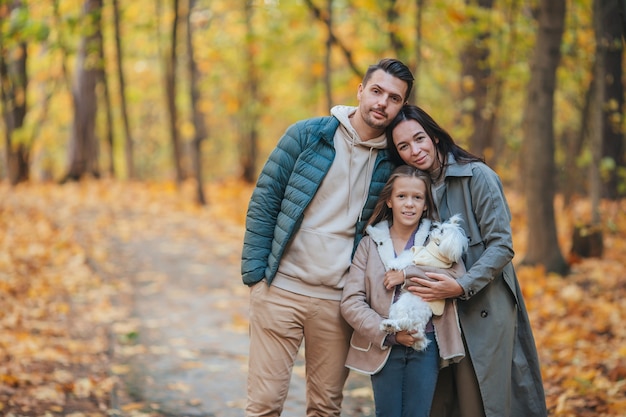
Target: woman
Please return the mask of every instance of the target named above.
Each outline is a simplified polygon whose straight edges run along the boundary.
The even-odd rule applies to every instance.
[[[406,163],[431,174],[433,195],[440,219],[444,221],[458,213],[465,219],[464,228],[469,240],[469,248],[464,258],[467,273],[455,280],[443,274],[427,273],[430,279],[412,278],[417,285],[408,288],[427,301],[445,298],[457,298],[459,316],[466,349],[466,356],[461,362],[441,370],[430,416],[538,417],[547,415],[545,399],[537,353],[521,290],[512,263],[514,257],[510,224],[511,216],[498,175],[477,157],[456,145],[452,137],[418,106],[406,105],[386,130],[391,157],[399,164]]]

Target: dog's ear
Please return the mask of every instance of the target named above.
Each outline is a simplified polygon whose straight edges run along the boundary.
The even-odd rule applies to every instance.
[[[454,224],[460,225],[463,221],[462,215],[459,213],[457,213],[450,217],[448,220],[449,223]]]

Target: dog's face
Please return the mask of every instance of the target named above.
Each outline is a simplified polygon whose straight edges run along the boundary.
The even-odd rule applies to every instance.
[[[430,241],[435,244],[440,255],[452,262],[458,262],[463,254],[468,248],[468,243],[467,238],[460,224],[461,218],[459,215],[452,216],[448,221],[441,223],[435,223],[433,229],[430,234]]]

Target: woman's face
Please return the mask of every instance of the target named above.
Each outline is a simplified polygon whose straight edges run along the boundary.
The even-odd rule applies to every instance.
[[[436,140],[433,140],[426,132],[420,123],[414,120],[407,120],[401,122],[393,129],[392,134],[394,145],[403,161],[408,164],[423,171],[431,172],[439,168],[440,163],[437,157]]]

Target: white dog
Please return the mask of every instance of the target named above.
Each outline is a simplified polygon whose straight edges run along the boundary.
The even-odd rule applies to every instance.
[[[460,223],[462,221],[461,216],[457,214],[444,223],[435,223],[430,235],[429,243],[425,246],[414,246],[411,250],[413,264],[420,266],[428,266],[446,269],[451,267],[455,262],[459,262],[463,253],[467,250],[468,242]],[[442,315],[446,300],[439,300],[427,303],[418,296],[404,290],[397,302],[391,305],[389,317],[381,322],[380,329],[389,333],[393,333],[403,330],[414,331],[415,342],[412,347],[416,350],[423,350],[430,344],[425,334],[425,328],[432,315]],[[411,283],[406,281],[403,287]]]

